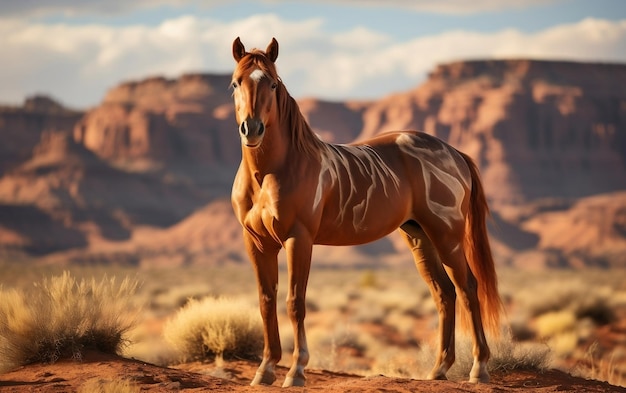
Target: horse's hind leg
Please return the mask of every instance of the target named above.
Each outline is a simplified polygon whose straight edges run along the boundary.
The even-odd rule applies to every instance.
[[[477,292],[478,284],[476,279],[469,267],[465,254],[462,235],[464,223],[459,223],[445,235],[437,237],[433,242],[446,271],[453,283],[460,303],[469,316],[469,326],[473,339],[473,355],[474,359],[469,378],[469,382],[489,382],[489,375],[487,369],[487,364],[490,354],[483,327],[479,301]],[[441,229],[438,233],[447,233]]]
[[[410,221],[401,226],[401,233],[411,248],[416,266],[420,274],[429,287],[438,309],[439,315],[439,334],[437,358],[434,367],[427,377],[429,379],[446,379],[446,373],[455,361],[455,302],[456,298],[454,285],[443,268],[433,244],[423,230],[416,222]]]
[[[489,382],[490,378],[487,368],[487,361],[489,360],[490,354],[483,328],[479,302],[477,294],[477,281],[468,266],[465,257],[462,258],[456,257],[456,266],[448,265],[447,269],[458,291],[461,302],[466,311],[469,313],[471,332],[473,336],[473,355],[474,359],[472,368],[469,377],[469,382]]]

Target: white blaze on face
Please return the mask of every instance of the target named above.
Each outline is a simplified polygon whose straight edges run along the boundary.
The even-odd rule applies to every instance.
[[[249,75],[250,79],[258,83],[265,75],[263,71],[259,69],[256,69]]]

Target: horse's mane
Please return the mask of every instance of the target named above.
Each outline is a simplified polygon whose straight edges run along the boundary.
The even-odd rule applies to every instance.
[[[285,124],[287,124],[291,132],[291,142],[293,146],[297,151],[310,155],[316,154],[323,142],[317,137],[302,114],[296,101],[289,93],[281,79],[278,75],[275,65],[268,59],[263,51],[254,48],[250,53],[241,60],[239,67],[246,69],[250,67],[258,68],[273,79],[277,81],[277,91],[276,89],[278,109],[280,115]]]
[[[289,126],[291,130],[291,142],[297,150],[303,153],[312,155],[318,152],[322,142],[315,134],[301,112],[295,99],[289,93],[283,83],[279,80],[277,90],[277,98],[280,115]]]

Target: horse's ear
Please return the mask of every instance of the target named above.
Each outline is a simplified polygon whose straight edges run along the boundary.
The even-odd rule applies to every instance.
[[[272,40],[269,44],[266,50],[266,54],[271,61],[275,62],[278,56],[279,48],[278,41],[274,38],[272,38]]]
[[[232,49],[233,55],[233,56],[236,62],[239,62],[246,54],[245,48],[241,41],[239,37],[238,37],[234,40]]]

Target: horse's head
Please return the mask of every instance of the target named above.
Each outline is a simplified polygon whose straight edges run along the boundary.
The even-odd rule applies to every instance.
[[[266,129],[276,118],[277,103],[276,92],[279,80],[274,63],[278,55],[278,42],[273,38],[265,52],[255,49],[250,52],[246,50],[238,37],[233,43],[233,56],[237,64],[233,75],[232,84],[236,118],[239,125],[240,136],[244,145],[251,148],[258,147],[262,142]]]

